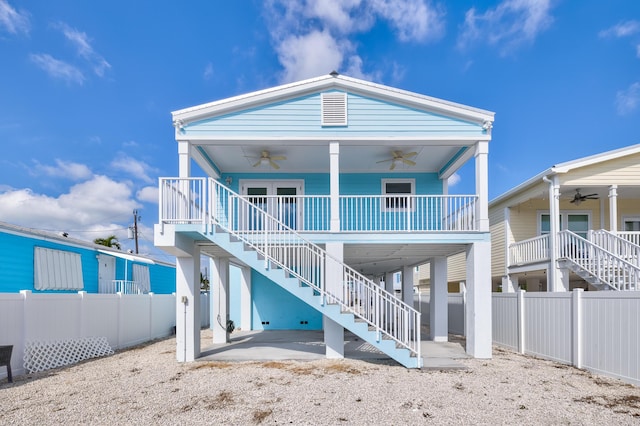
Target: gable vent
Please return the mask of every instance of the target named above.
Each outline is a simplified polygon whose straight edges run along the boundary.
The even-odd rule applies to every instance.
[[[322,126],[347,126],[347,100],[346,93],[334,92],[326,93],[321,94],[322,112]]]

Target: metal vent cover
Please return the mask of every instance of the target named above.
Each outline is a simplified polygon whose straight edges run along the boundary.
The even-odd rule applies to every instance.
[[[322,109],[321,116],[322,126],[347,126],[347,94],[340,92],[331,92],[329,93],[321,93],[321,99]]]

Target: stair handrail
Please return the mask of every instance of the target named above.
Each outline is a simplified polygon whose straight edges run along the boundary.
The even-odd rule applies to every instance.
[[[625,260],[637,265],[640,266],[640,246],[607,230],[602,229],[600,230],[591,230],[588,234],[588,240],[608,251],[617,255]]]
[[[243,197],[214,179],[209,178],[209,225],[213,229],[217,226],[252,247],[264,257],[266,269],[277,266],[318,292],[326,303],[337,303],[343,311],[351,313],[374,328],[381,339],[383,334],[416,355],[417,359],[421,359],[420,338],[420,312],[396,297],[360,273],[329,254],[326,250],[307,240],[294,230],[250,201],[251,197]],[[343,270],[338,284],[327,283],[327,262],[332,262]]]
[[[559,260],[566,260],[595,276],[601,282],[617,290],[639,290],[638,284],[640,277],[640,267],[629,262],[588,240],[568,230],[563,230],[558,233],[558,243],[557,247]]]

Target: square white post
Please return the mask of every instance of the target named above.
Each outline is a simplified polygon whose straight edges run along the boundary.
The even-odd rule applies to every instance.
[[[489,232],[488,205],[488,141],[479,141],[476,146],[475,158],[476,180],[476,193],[478,196],[478,200],[476,206],[476,227],[478,231]]]
[[[415,267],[411,266],[404,266],[402,272],[402,301],[410,306],[413,306],[414,298],[414,294],[413,290],[414,286],[414,275]]]
[[[525,298],[526,290],[518,290],[516,295],[517,328],[517,338],[518,340],[517,345],[519,353],[524,354],[525,352],[525,347],[526,343],[525,338],[525,332],[526,328],[525,319]]]
[[[216,257],[210,259],[211,281],[211,299],[212,307],[211,328],[213,332],[213,344],[229,342],[229,333],[227,332],[226,325],[229,314],[229,258]]]
[[[617,185],[611,185],[609,188],[609,209],[610,223],[609,227],[610,232],[616,234],[618,230],[617,219]]]
[[[575,288],[572,293],[572,340],[573,344],[572,351],[572,363],[577,368],[582,368],[582,340],[583,336],[582,315],[582,301],[583,289],[579,288]]]
[[[466,332],[466,352],[476,358],[492,358],[492,324],[491,269],[491,242],[477,242],[468,245],[466,252],[467,277],[466,310],[465,314]]]
[[[252,285],[251,276],[251,268],[245,267],[241,267],[241,284],[240,288],[241,298],[240,329],[244,331],[252,329],[252,310],[251,289]]]
[[[185,362],[194,361],[200,354],[201,347],[200,336],[201,321],[200,312],[200,249],[194,244],[191,252],[191,256],[180,257],[176,257],[176,357],[179,362]]]
[[[340,218],[339,187],[339,175],[340,171],[339,164],[339,142],[331,142],[329,147],[330,149],[330,232],[340,232]]]
[[[448,295],[447,272],[447,257],[435,257],[430,261],[431,273],[430,310],[430,339],[436,342],[448,342]]]
[[[340,295],[344,294],[343,270],[342,265],[337,262],[342,262],[344,253],[344,243],[331,242],[326,244],[326,251],[331,256],[327,258],[326,267],[326,290],[335,295]],[[324,339],[326,348],[326,358],[344,358],[344,328],[327,316],[323,316]],[[330,304],[333,298],[328,298]]]

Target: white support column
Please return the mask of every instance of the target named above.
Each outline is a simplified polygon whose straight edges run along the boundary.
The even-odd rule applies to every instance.
[[[510,293],[515,292],[518,288],[519,290],[519,280],[517,275],[508,275],[502,277],[502,292],[506,293]]]
[[[252,309],[251,288],[252,284],[251,279],[251,268],[247,267],[241,267],[241,283],[240,287],[241,299],[240,330],[247,331],[252,329]]]
[[[329,147],[330,151],[330,232],[340,232],[340,208],[339,197],[340,193],[339,188],[339,176],[340,172],[339,157],[339,142],[331,142]]]
[[[227,343],[229,340],[229,333],[227,332],[226,325],[229,314],[229,259],[217,257],[211,258],[210,263],[211,276],[210,281],[212,298],[211,296],[212,309],[211,328],[213,332],[213,343]]]
[[[557,255],[558,251],[556,245],[557,245],[558,233],[560,230],[560,219],[559,215],[560,211],[559,206],[559,186],[557,174],[555,175],[550,179],[543,177],[543,180],[549,184],[549,202],[550,222],[549,245],[549,252],[550,263],[549,272],[547,276],[547,290],[552,292],[557,291],[556,289],[559,278],[557,264]]]
[[[403,302],[413,307],[414,295],[413,289],[414,285],[414,275],[415,267],[411,266],[404,266],[402,273],[402,298]]]
[[[617,209],[617,185],[611,185],[609,188],[609,212],[610,218],[609,216],[610,222],[609,227],[610,232],[616,234],[618,230],[617,217],[618,216]]]
[[[478,200],[476,206],[476,211],[477,229],[480,231],[487,232],[489,231],[488,206],[488,141],[479,141],[476,146],[475,159],[476,181],[476,193],[478,196]]]
[[[430,302],[430,339],[436,342],[448,342],[448,296],[447,273],[447,258],[442,256],[433,258],[430,263],[431,270],[430,273],[431,279]]]
[[[467,274],[467,285],[465,318],[466,328],[466,352],[476,358],[492,358],[492,312],[491,283],[491,242],[477,242],[467,246],[466,256]]]
[[[190,156],[191,146],[189,142],[185,141],[178,141],[178,167],[179,177],[183,178],[191,176],[191,160]]]
[[[395,272],[387,272],[384,279],[385,285],[385,290],[390,293],[394,295],[395,295],[394,284],[394,276]]]
[[[326,357],[334,359],[344,357],[344,328],[327,316],[323,316],[324,339],[326,350]],[[325,274],[327,291],[336,294],[341,294],[343,285],[343,273],[342,266],[328,257],[326,264],[326,269]],[[342,262],[344,254],[344,243],[331,242],[326,244],[326,250],[329,255],[336,260]]]
[[[505,229],[504,230],[504,234],[505,239],[504,243],[505,255],[504,253],[505,259],[505,269],[504,273],[507,277],[509,274],[509,268],[511,260],[510,257],[510,252],[511,234],[510,211],[510,207],[506,207],[503,212],[504,218]]]
[[[201,323],[200,308],[200,249],[194,244],[191,252],[191,256],[180,257],[176,257],[176,357],[178,362],[187,362],[194,361],[200,354],[201,347],[200,336]]]

